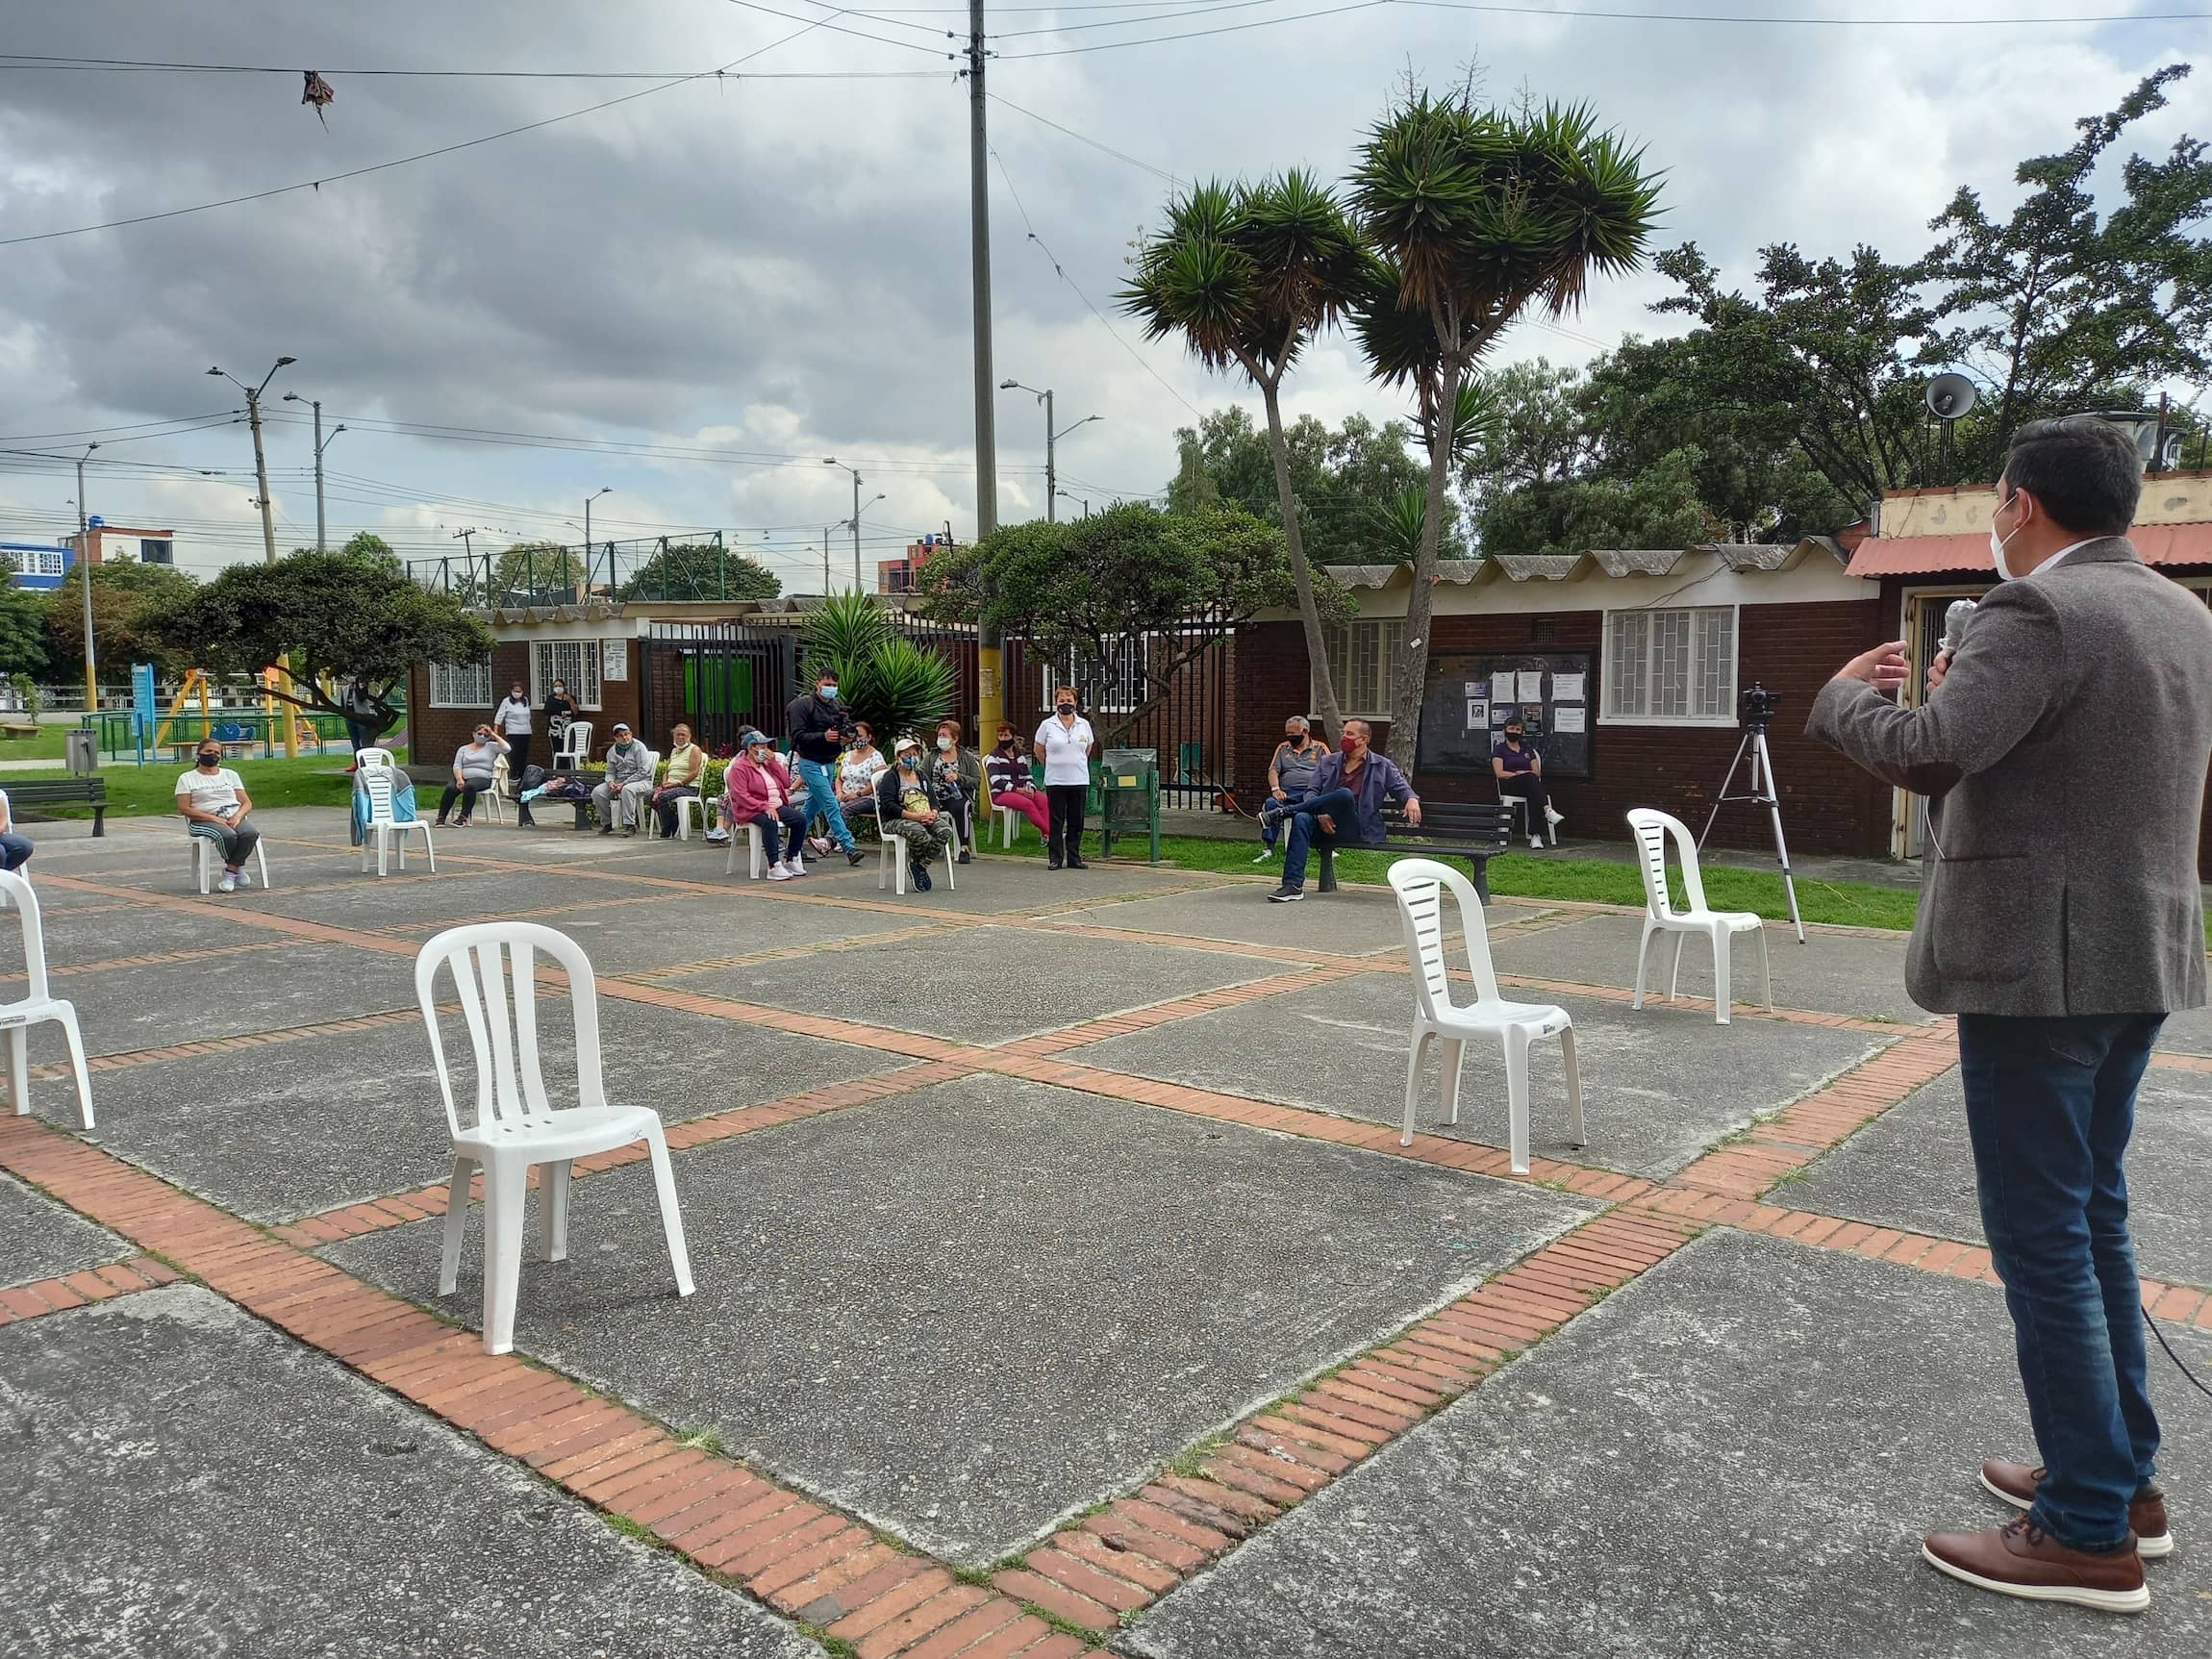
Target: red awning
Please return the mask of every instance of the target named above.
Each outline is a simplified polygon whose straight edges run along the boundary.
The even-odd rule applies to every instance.
[[[1987,532],[1968,534],[1864,540],[1852,554],[1848,569],[1852,577],[1958,573],[1987,576],[1993,574]],[[2138,525],[2129,532],[2129,539],[2147,563],[2158,566],[2212,566],[2212,521],[2193,521],[2174,524]]]

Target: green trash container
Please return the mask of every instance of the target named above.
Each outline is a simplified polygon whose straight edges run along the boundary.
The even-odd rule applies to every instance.
[[[1104,750],[1099,778],[1101,796],[1101,853],[1110,858],[1117,833],[1148,837],[1148,862],[1160,862],[1160,792],[1157,750],[1149,748],[1119,748]]]

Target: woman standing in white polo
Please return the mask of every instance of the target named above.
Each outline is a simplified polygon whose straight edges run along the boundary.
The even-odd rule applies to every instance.
[[[1047,843],[1050,869],[1086,869],[1081,854],[1086,798],[1090,781],[1090,759],[1096,743],[1093,730],[1077,711],[1077,694],[1072,688],[1061,687],[1054,695],[1054,713],[1044,720],[1034,736],[1034,753],[1044,766],[1044,785],[1049,813]]]

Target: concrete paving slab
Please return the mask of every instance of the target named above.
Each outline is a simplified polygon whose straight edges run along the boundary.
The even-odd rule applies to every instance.
[[[177,1286],[0,1329],[0,1431],[11,1450],[11,1478],[0,1486],[0,1523],[16,1546],[0,1554],[0,1651],[126,1658],[222,1653],[374,1659],[402,1654],[489,1654],[575,1659],[577,1655],[800,1659],[822,1650],[774,1616],[615,1531],[586,1506],[196,1287]]]
[[[1570,997],[1563,1001],[1575,1024],[1590,1144],[1577,1150],[1568,1138],[1567,1094],[1557,1043],[1539,1044],[1532,1059],[1532,1146],[1540,1154],[1657,1178],[1672,1173],[1729,1133],[1798,1097],[1882,1044],[1882,1037],[1740,1017],[1723,1028],[1707,1014],[1650,1006],[1639,1013],[1620,1004]],[[1401,1122],[1412,1006],[1411,979],[1406,974],[1374,972],[1299,993],[1221,1010],[1076,1048],[1066,1057],[1081,1063],[1393,1124]],[[1503,1062],[1496,1044],[1486,1050],[1470,1044],[1463,1070],[1460,1124],[1443,1122],[1439,1065],[1433,1054],[1424,1067],[1418,1129],[1500,1147],[1508,1144]]]
[[[203,917],[145,904],[51,907],[45,901],[53,889],[41,886],[39,893],[45,954],[49,968],[89,965],[155,954],[201,951],[281,942],[281,935],[218,917]],[[13,914],[0,915],[0,973],[14,975],[23,971],[22,933]],[[51,983],[55,995],[70,996],[69,982],[64,979]]]
[[[1565,1229],[1588,1211],[1579,1199],[993,1077],[978,1077],[678,1156],[676,1173],[698,1292],[674,1298],[649,1183],[626,1169],[579,1186],[571,1206],[569,1262],[525,1265],[516,1345],[676,1422],[716,1424],[742,1454],[962,1562],[988,1563],[1099,1496],[1126,1488],[1197,1438]],[[437,1227],[417,1225],[332,1246],[331,1258],[419,1301],[435,1301]],[[480,1311],[480,1234],[473,1227],[458,1295],[435,1305],[463,1320]]]
[[[1591,1311],[1152,1609],[1119,1646],[1155,1659],[1269,1659],[1323,1652],[1335,1659],[2010,1659],[2023,1653],[2082,1659],[2169,1659],[2212,1648],[2212,1589],[2200,1551],[2151,1566],[2152,1608],[2136,1620],[2008,1599],[1946,1579],[1919,1558],[1924,1531],[1995,1525],[2016,1513],[1978,1491],[1974,1472],[1985,1456],[2033,1457],[2002,1297],[1994,1288],[1724,1230],[1708,1236]],[[2163,1484],[2198,1493],[2212,1476],[2212,1421],[2163,1359],[2154,1356],[2153,1390],[2167,1409]],[[2212,1341],[2192,1332],[2176,1342],[2199,1369],[2212,1359]]]
[[[292,1043],[162,1062],[95,1074],[96,1143],[248,1219],[273,1221],[443,1180],[450,1170],[450,1142],[426,1033],[417,1017],[364,1032],[323,1034]],[[898,1055],[758,1028],[735,1029],[715,1021],[635,1003],[601,999],[600,1023],[605,1088],[611,1101],[650,1105],[670,1122],[760,1102],[908,1063]],[[540,1036],[548,1093],[558,1107],[575,1103],[573,1036],[565,996],[545,1008]],[[472,1101],[475,1084],[465,1027],[455,1014],[445,1023],[457,1095]],[[74,1128],[73,1094],[65,1083],[41,1081],[34,1087],[34,1108],[52,1121]]]
[[[1933,1018],[1913,1004],[1904,990],[1905,934],[1882,937],[1808,930],[1808,943],[1800,947],[1786,923],[1768,926],[1776,1005],[1919,1024]],[[1604,915],[1498,942],[1494,954],[1498,972],[1632,989],[1642,918],[1634,915]],[[1760,992],[1756,941],[1747,934],[1736,939],[1731,972],[1736,998],[1755,1005]],[[1681,994],[1708,997],[1712,994],[1711,950],[1707,943],[1693,938],[1684,945]],[[1672,942],[1652,945],[1652,967],[1646,985],[1665,993]]]
[[[126,1259],[139,1253],[124,1240],[10,1177],[0,1173],[0,1287],[57,1277]]]
[[[2212,1055],[2212,1009],[2200,1009],[2178,1012],[2169,1016],[2161,1033],[2158,1047],[2166,1051]]]
[[[857,867],[846,866],[840,855],[809,864],[806,881],[819,883],[817,889],[838,897],[880,899],[929,913],[977,916],[1005,914],[1043,906],[1075,906],[1163,891],[1191,891],[1213,886],[1217,879],[1204,872],[1141,866],[1094,865],[1084,870],[1052,872],[1042,859],[984,853],[955,871],[957,889],[946,890],[942,864],[936,867],[933,890],[925,895],[910,890],[902,900],[888,889],[877,892],[874,842],[864,843],[867,858]]]
[[[292,941],[276,951],[258,951],[203,963],[163,964],[109,969],[55,982],[55,992],[76,1005],[88,1054],[112,1054],[245,1034],[279,1031],[415,1005],[412,959],[336,943]],[[39,1027],[32,1035],[34,1057],[40,1062],[66,1056],[54,1027]]]
[[[1774,1203],[1955,1239],[1983,1242],[1961,1082],[1955,1067],[1778,1189]],[[2212,1216],[2204,1197],[2212,1189],[2212,1075],[2152,1068],[2139,1093],[2136,1130],[2127,1162],[2131,1222],[2140,1270],[2149,1277],[2212,1286]]]
[[[1255,883],[1237,883],[1183,894],[1089,906],[1057,916],[1055,921],[1124,928],[1159,934],[1347,954],[1403,948],[1395,897],[1386,889],[1342,889],[1335,894],[1313,893],[1297,906],[1267,903],[1268,887]],[[1500,928],[1541,914],[1538,908],[1500,902],[1490,907],[1485,917],[1490,928]],[[1455,916],[1449,936],[1460,937]]]
[[[459,918],[538,910],[606,898],[630,897],[641,904],[681,896],[642,884],[633,887],[596,880],[581,881],[566,871],[489,872],[443,861],[439,874],[416,879],[415,862],[412,858],[407,881],[352,873],[337,889],[294,893],[281,887],[255,898],[257,908],[279,915],[341,926],[387,927],[420,921],[446,922]]]
[[[1295,970],[1295,966],[1223,953],[1107,940],[1072,939],[1041,930],[983,926],[945,936],[891,942],[865,953],[839,956],[828,971],[819,964],[785,961],[739,966],[670,977],[671,988],[968,1041],[998,1042],[1200,992]]]

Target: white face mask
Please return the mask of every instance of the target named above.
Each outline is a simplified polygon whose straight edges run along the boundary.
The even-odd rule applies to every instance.
[[[2005,553],[2007,538],[2000,537],[1993,527],[1989,538],[1994,566],[2000,580],[2013,580],[2014,576],[2007,564]]]
[[[937,746],[942,751],[951,751],[954,746],[954,741],[948,737],[940,737],[937,741]]]

